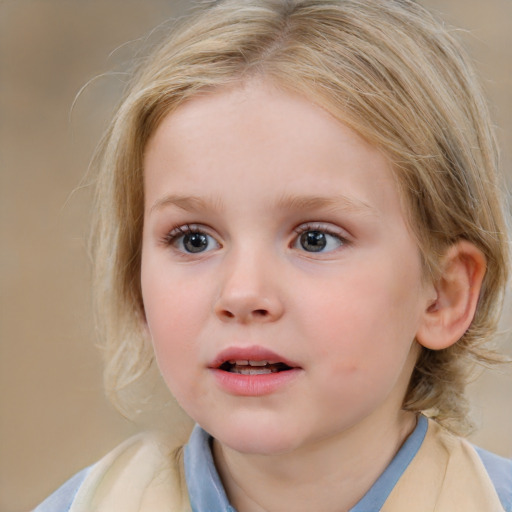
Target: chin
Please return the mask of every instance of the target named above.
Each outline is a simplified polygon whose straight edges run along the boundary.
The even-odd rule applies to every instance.
[[[211,428],[203,427],[207,431],[218,441],[225,446],[240,453],[258,455],[279,455],[288,453],[293,451],[302,445],[304,441],[299,434],[290,429],[286,422],[282,421],[275,424],[264,424],[255,421],[247,422],[238,422],[227,423],[226,426],[211,426]]]
[[[225,439],[218,439],[219,442],[233,450],[245,454],[270,456],[275,455],[281,455],[292,452],[300,443],[291,442],[290,439],[282,439],[273,437],[269,434],[268,438],[259,437],[257,438],[249,438],[243,435],[229,436]]]

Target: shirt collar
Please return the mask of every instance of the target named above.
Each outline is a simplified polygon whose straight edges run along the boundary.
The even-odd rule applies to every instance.
[[[211,436],[196,424],[185,448],[184,460],[186,481],[193,512],[236,512],[229,502],[214,463],[211,450]],[[348,512],[373,512],[381,509],[392,490],[418,451],[426,435],[428,424],[427,417],[419,416],[417,426],[407,439],[386,469],[362,499]]]

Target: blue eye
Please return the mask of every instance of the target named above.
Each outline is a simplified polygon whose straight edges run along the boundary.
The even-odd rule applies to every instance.
[[[172,230],[165,238],[166,243],[173,246],[180,251],[185,253],[194,254],[206,252],[219,247],[219,243],[210,235],[198,229],[187,226],[183,226]]]
[[[183,236],[181,243],[183,247],[187,252],[194,253],[203,252],[207,250],[210,244],[209,236],[203,233],[191,233]]]
[[[344,240],[339,236],[320,229],[309,229],[299,233],[299,236],[294,244],[296,248],[300,248],[307,252],[328,252],[336,249],[344,244]]]

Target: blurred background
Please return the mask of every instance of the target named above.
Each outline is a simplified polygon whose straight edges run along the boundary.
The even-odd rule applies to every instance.
[[[94,462],[115,445],[141,428],[120,416],[104,398],[101,382],[101,362],[92,325],[89,264],[86,249],[91,193],[85,177],[91,155],[121,95],[125,78],[122,72],[143,46],[151,29],[184,12],[188,3],[174,0],[4,0],[0,2],[0,223],[1,232],[0,377],[0,512],[19,512],[29,510],[78,470]],[[512,177],[512,6],[511,0],[425,0],[419,2],[439,12],[448,23],[461,28],[460,34],[475,60],[491,102],[503,152],[503,165],[510,184]],[[504,369],[500,374],[485,375],[472,386],[475,418],[481,429],[471,441],[506,456],[512,457],[512,372]],[[503,327],[509,329],[511,307],[506,306]],[[512,356],[510,336],[502,341],[504,349]]]

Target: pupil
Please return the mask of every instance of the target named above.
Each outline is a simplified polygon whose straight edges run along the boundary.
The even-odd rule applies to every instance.
[[[207,235],[200,233],[192,233],[184,236],[183,243],[185,248],[188,252],[195,253],[200,252],[207,248],[208,242]]]
[[[326,238],[324,233],[320,231],[309,231],[302,234],[300,238],[300,243],[304,249],[310,252],[318,252],[322,250],[326,247],[327,243]]]

